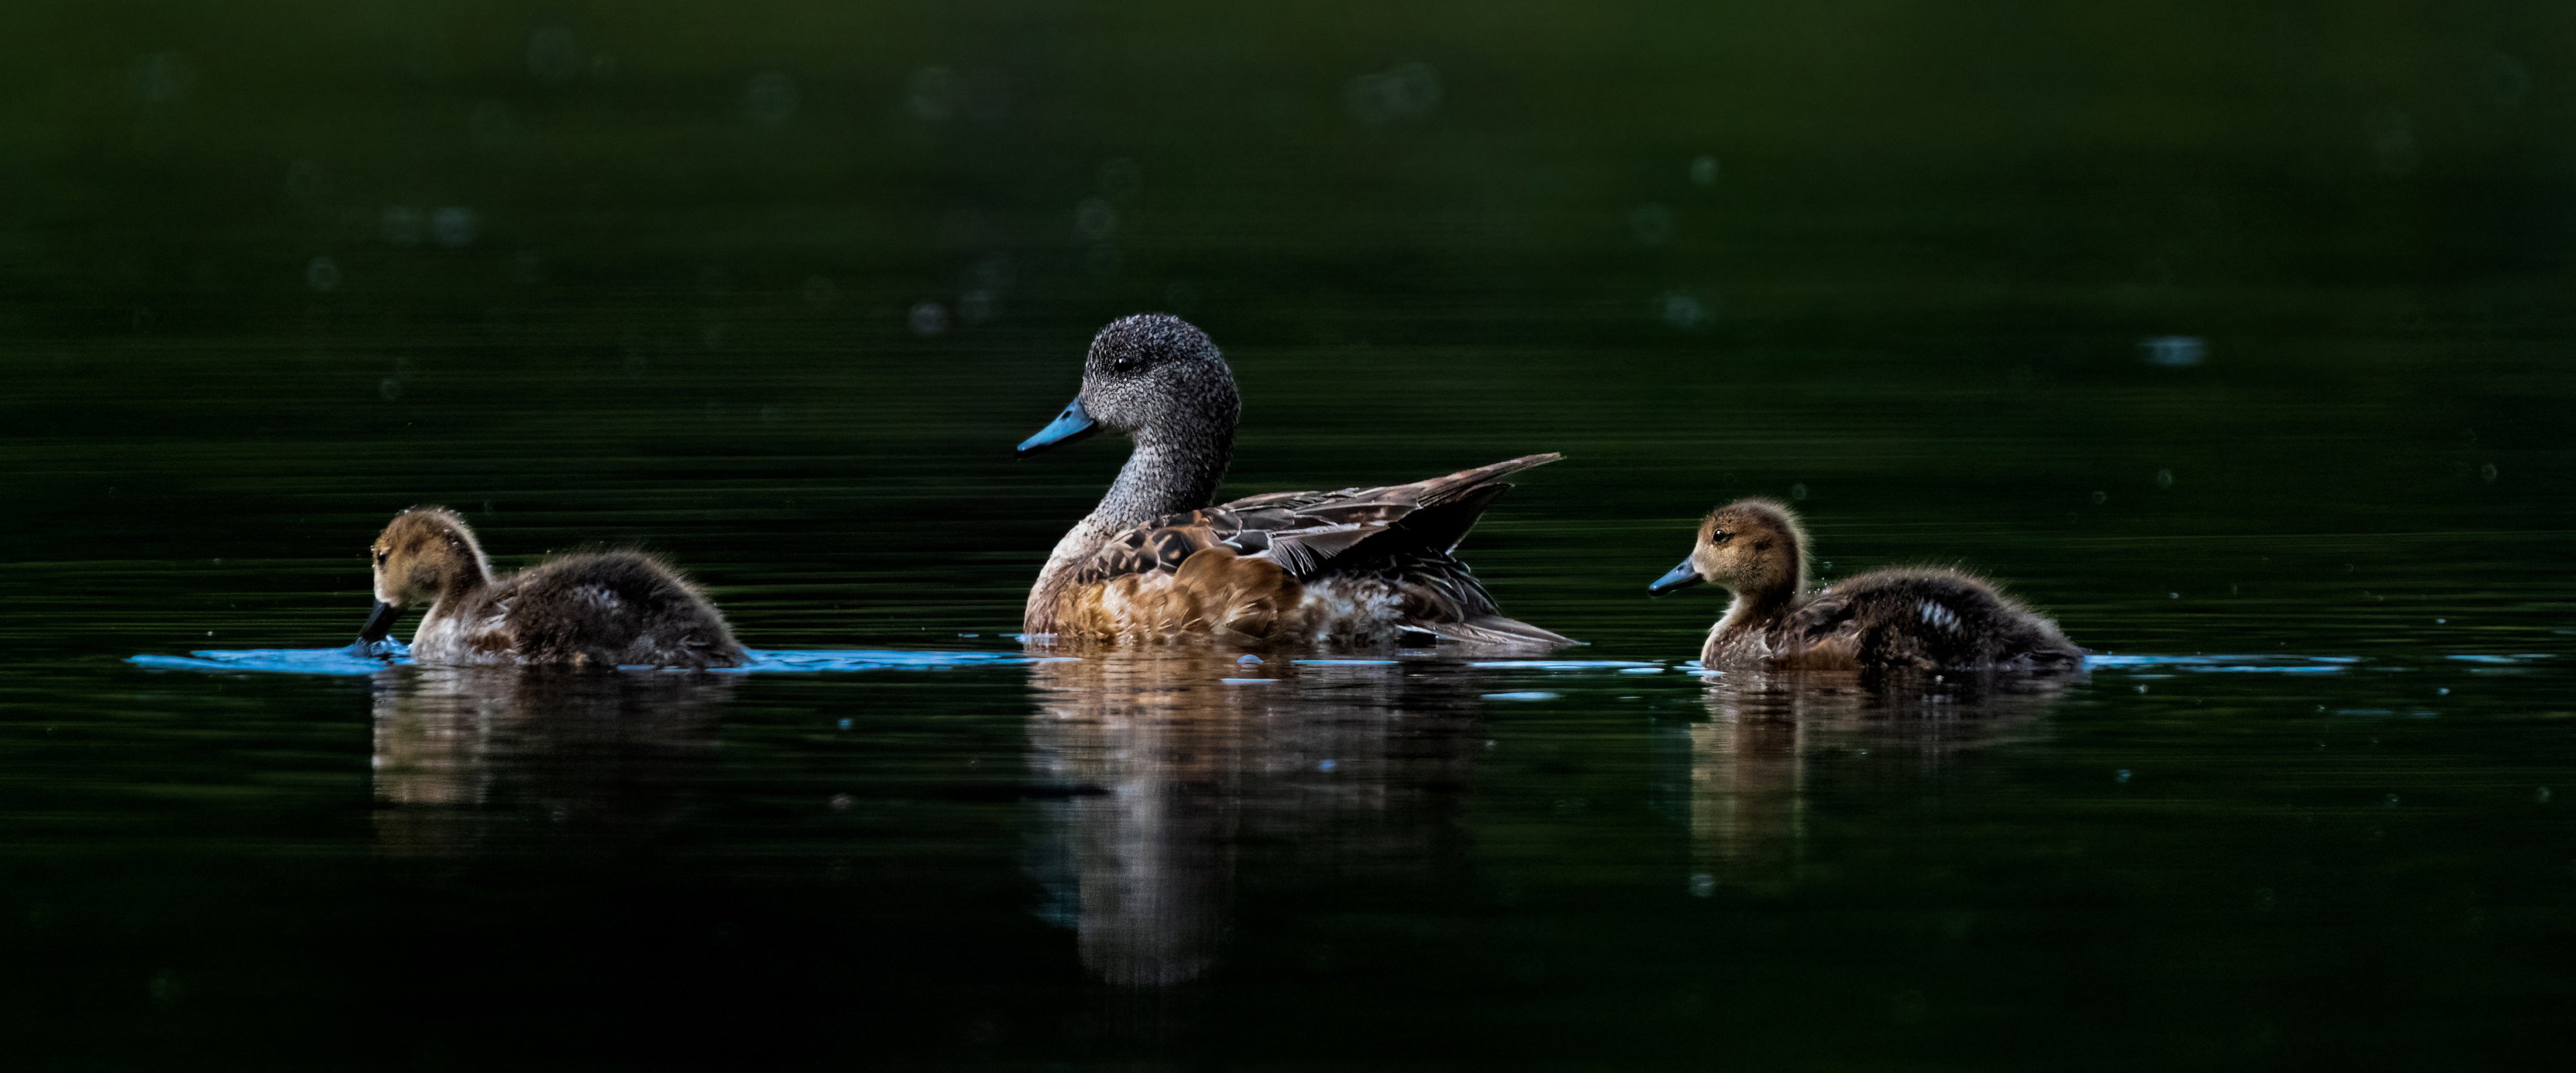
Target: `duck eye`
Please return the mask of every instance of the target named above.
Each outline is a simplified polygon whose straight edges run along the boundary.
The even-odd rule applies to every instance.
[[[1115,372],[1131,372],[1142,364],[1141,359],[1133,356],[1122,356],[1111,360],[1110,369]]]

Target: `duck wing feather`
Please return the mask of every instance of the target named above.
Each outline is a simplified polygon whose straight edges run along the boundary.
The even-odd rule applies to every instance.
[[[1499,478],[1562,458],[1560,453],[1526,456],[1405,485],[1261,494],[1154,520],[1110,538],[1077,578],[1082,584],[1149,572],[1175,573],[1193,553],[1219,545],[1244,558],[1266,558],[1300,581],[1396,559],[1410,559],[1417,569],[1432,565],[1424,559],[1446,559],[1494,498],[1512,486]]]

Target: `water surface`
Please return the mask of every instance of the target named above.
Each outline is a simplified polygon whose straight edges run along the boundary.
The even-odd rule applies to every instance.
[[[42,3],[1,15],[0,452],[17,508],[0,533],[0,1025],[26,1060],[59,1066],[1009,1063],[2198,1067],[2478,1067],[2553,1061],[2576,1042],[2575,615],[2570,510],[2572,34],[2538,5],[2266,15],[2121,4],[2051,14],[1855,4],[1765,13],[1692,5],[1264,13],[755,5],[740,15],[412,4],[106,12]],[[1510,613],[1591,643],[1544,658],[1462,651],[1025,653],[1011,635],[1036,566],[1118,464],[1115,440],[1009,457],[1070,396],[1087,336],[1110,316],[1159,307],[1192,316],[1227,350],[1247,399],[1229,493],[1399,482],[1547,449],[1462,549]],[[503,567],[583,546],[645,546],[688,569],[782,673],[533,675],[367,663],[306,675],[367,616],[367,542],[395,510],[430,502],[463,511]],[[1710,505],[1745,494],[1793,501],[1817,538],[1819,579],[1926,561],[1991,572],[2102,656],[2067,679],[1904,683],[1702,675],[1688,663],[1722,599],[1644,596]]]

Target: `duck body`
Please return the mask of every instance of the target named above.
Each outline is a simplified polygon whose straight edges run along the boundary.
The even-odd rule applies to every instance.
[[[2085,651],[2069,642],[2054,622],[1972,574],[1943,568],[1897,568],[1867,572],[1810,592],[1804,584],[1808,539],[1787,507],[1766,500],[1747,500],[1719,508],[1705,519],[1691,556],[1649,589],[1660,594],[1703,581],[1720,583],[1736,594],[1726,614],[1711,629],[1701,650],[1701,665],[1712,670],[1751,667],[1810,670],[2033,671],[2079,668]]]
[[[2015,670],[2070,666],[2080,663],[2083,652],[2066,640],[2054,623],[1972,575],[1936,568],[1874,570],[1808,593],[1765,617],[1729,615],[1712,628],[1700,654],[1703,667],[1762,666],[1783,669]]]
[[[1230,370],[1204,333],[1175,317],[1143,314],[1113,322],[1093,340],[1081,393],[1056,422],[1020,446],[1023,454],[1109,428],[1136,441],[1128,461],[1098,506],[1060,541],[1027,598],[1022,625],[1033,640],[1122,642],[1210,635],[1234,641],[1364,645],[1437,640],[1491,644],[1564,645],[1569,639],[1501,615],[1490,594],[1454,551],[1488,504],[1510,486],[1503,477],[1562,457],[1536,454],[1405,485],[1263,494],[1210,506],[1230,457],[1239,405]]]
[[[460,517],[437,508],[419,508],[398,516],[375,545],[378,609],[360,641],[381,639],[402,606],[425,598],[430,604],[410,644],[414,660],[433,664],[589,667],[650,666],[702,669],[740,666],[747,658],[718,609],[678,571],[656,557],[628,550],[553,557],[516,573],[495,577]]]
[[[1140,640],[1208,633],[1236,640],[1370,645],[1442,639],[1472,643],[1565,644],[1566,638],[1502,616],[1491,595],[1454,550],[1487,502],[1510,486],[1498,478],[1560,458],[1547,453],[1405,485],[1260,495],[1161,518],[1107,537],[1031,617],[1062,639]]]

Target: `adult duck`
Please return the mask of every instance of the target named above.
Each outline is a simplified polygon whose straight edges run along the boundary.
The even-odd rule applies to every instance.
[[[1935,568],[1885,569],[1859,574],[1810,592],[1805,588],[1809,541],[1795,514],[1781,503],[1751,498],[1717,508],[1703,520],[1689,557],[1648,587],[1657,596],[1706,581],[1731,589],[1734,601],[1708,634],[1699,660],[1709,670],[1755,666],[1785,669],[2038,670],[2079,666],[2084,655],[2049,618],[1998,592],[1989,581],[1960,571]]]
[[[396,515],[371,547],[376,605],[359,638],[362,647],[384,640],[406,606],[420,601],[429,604],[409,647],[415,661],[434,664],[553,665],[602,668],[642,665],[690,668],[741,666],[747,656],[716,607],[675,569],[658,559],[632,550],[556,556],[516,573],[497,577],[464,519],[445,509],[421,506]]]
[[[1078,395],[1050,425],[1018,446],[1021,456],[1109,429],[1132,438],[1131,455],[1098,506],[1061,538],[1028,596],[1022,625],[1032,640],[1143,640],[1196,634],[1252,642],[1303,642],[1361,645],[1442,640],[1484,644],[1563,645],[1570,639],[1501,615],[1488,591],[1453,551],[1511,474],[1561,458],[1557,453],[1532,455],[1405,485],[1267,494],[1209,505],[1229,462],[1241,406],[1230,368],[1205,332],[1176,317],[1149,313],[1116,320],[1095,335]]]

